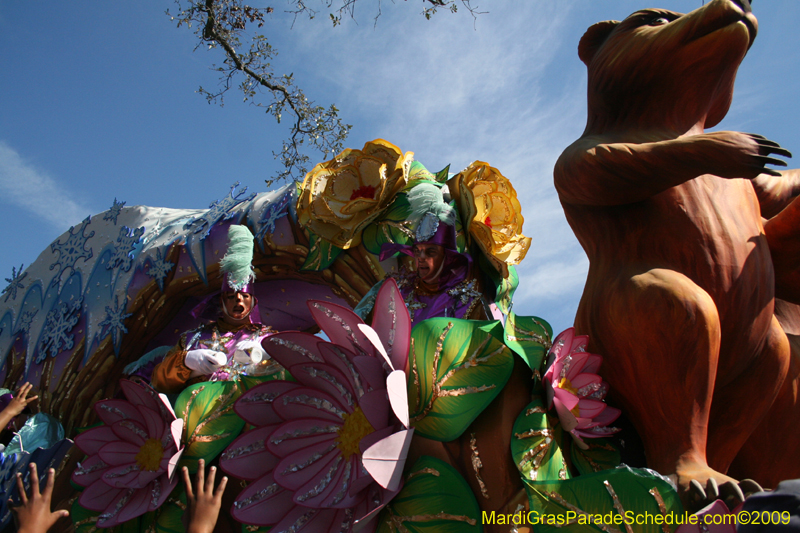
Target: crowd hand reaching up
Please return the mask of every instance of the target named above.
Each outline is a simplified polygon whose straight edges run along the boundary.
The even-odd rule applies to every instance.
[[[46,533],[60,518],[70,516],[67,510],[50,511],[55,471],[51,468],[48,472],[47,479],[44,491],[40,493],[39,481],[36,463],[30,463],[30,497],[25,491],[21,473],[17,473],[17,486],[20,496],[20,505],[12,507],[12,500],[9,498],[9,506],[16,516],[18,524],[18,533]]]
[[[221,506],[222,498],[228,479],[225,475],[214,490],[216,467],[211,466],[206,480],[205,473],[205,461],[201,458],[198,463],[198,468],[193,487],[187,467],[182,467],[182,472],[186,490],[188,509],[188,522],[187,533],[212,533],[216,524]]]
[[[201,376],[211,374],[227,363],[227,357],[225,353],[208,349],[197,349],[187,352],[185,359],[185,366],[192,370],[191,377]]]
[[[5,428],[13,418],[21,414],[28,404],[38,399],[38,395],[28,398],[27,395],[29,394],[33,387],[30,383],[26,382],[19,389],[10,402],[2,412],[0,412],[0,429]]]
[[[258,340],[247,339],[238,342],[235,347],[234,358],[235,361],[243,364],[258,364],[265,358],[266,353]]]

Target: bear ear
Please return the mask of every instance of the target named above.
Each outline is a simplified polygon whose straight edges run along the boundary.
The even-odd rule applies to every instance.
[[[588,66],[596,53],[614,29],[619,23],[619,21],[609,20],[607,21],[599,22],[589,27],[579,42],[578,53],[580,59]]]

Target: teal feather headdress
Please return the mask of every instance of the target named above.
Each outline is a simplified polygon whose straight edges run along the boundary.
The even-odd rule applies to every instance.
[[[248,227],[243,225],[231,225],[228,230],[228,248],[226,253],[219,263],[223,276],[223,290],[240,291],[256,279],[252,263],[254,248],[254,237]]]

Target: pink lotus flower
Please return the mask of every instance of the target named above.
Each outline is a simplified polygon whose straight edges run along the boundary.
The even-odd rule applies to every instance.
[[[240,436],[221,456],[220,467],[231,475],[253,481],[236,499],[231,512],[234,518],[246,524],[274,526],[274,531],[322,532],[358,529],[373,530],[376,524],[369,521],[399,491],[402,472],[413,430],[409,428],[405,367],[410,336],[410,319],[394,280],[388,280],[378,293],[372,329],[347,308],[321,301],[310,301],[309,307],[317,323],[331,341],[327,342],[311,334],[296,332],[279,333],[263,341],[264,348],[299,382],[273,381],[262,384],[245,393],[235,404],[236,413],[257,428]]]
[[[578,446],[584,449],[588,448],[581,438],[594,438],[608,436],[619,431],[619,428],[606,427],[620,416],[620,410],[607,406],[603,400],[608,390],[608,385],[597,373],[602,362],[601,355],[585,353],[588,336],[575,336],[574,328],[569,328],[557,336],[549,350],[547,362],[548,367],[543,378],[549,409],[554,406],[564,430],[571,433]]]
[[[177,483],[179,477],[173,475],[183,449],[180,445],[180,437],[183,427],[183,419],[177,419],[167,399],[148,386],[122,379],[120,385],[127,400],[118,399],[102,400],[95,404],[95,410],[104,424],[80,434],[75,440],[76,445],[89,456],[73,473],[72,481],[87,488],[81,494],[79,502],[86,509],[101,512],[96,523],[97,527],[113,527],[161,506]]]

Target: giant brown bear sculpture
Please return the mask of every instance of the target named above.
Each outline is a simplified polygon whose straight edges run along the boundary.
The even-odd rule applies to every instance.
[[[607,21],[591,26],[579,43],[579,56],[588,68],[588,121],[583,135],[563,152],[555,166],[555,183],[566,217],[591,262],[575,323],[579,332],[591,336],[590,350],[606,356],[603,372],[617,401],[642,436],[649,467],[675,477],[684,497],[693,478],[702,483],[732,481],[725,474],[744,445],[751,458],[764,453],[763,440],[783,438],[754,431],[776,403],[783,412],[769,414],[776,421],[797,410],[796,382],[784,384],[790,374],[790,349],[786,334],[774,315],[775,273],[770,249],[790,244],[792,221],[782,223],[784,233],[768,239],[761,213],[771,215],[788,205],[797,192],[798,172],[788,171],[782,175],[764,165],[785,163],[769,155],[791,156],[787,151],[761,136],[729,131],[705,133],[725,116],[731,103],[735,73],[755,37],[758,24],[747,0],[714,0],[686,15],[655,9],[640,10],[621,22]],[[748,471],[748,460],[737,459],[738,473],[770,483],[777,478],[800,477],[800,462],[784,453],[758,465],[759,472]],[[793,262],[779,278],[791,285]]]

